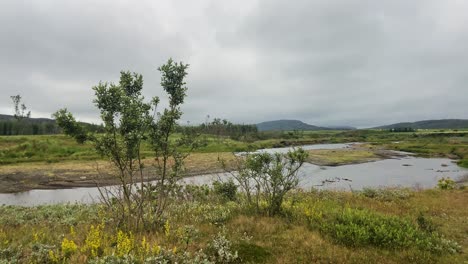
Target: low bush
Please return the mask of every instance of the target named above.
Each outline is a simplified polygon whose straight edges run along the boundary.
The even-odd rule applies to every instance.
[[[391,249],[416,247],[422,250],[426,250],[436,253],[454,253],[460,250],[459,244],[445,239],[435,233],[429,233],[420,229],[409,220],[400,218],[395,216],[388,216],[364,210],[346,208],[341,213],[337,214],[332,222],[325,222],[322,224],[321,231],[330,236],[335,241],[350,247],[373,246]]]
[[[233,181],[232,179],[225,182],[219,181],[217,181],[213,182],[214,192],[222,197],[227,200],[231,201],[235,201],[236,199],[237,190],[237,186]]]
[[[366,197],[376,199],[382,201],[388,201],[403,200],[408,198],[411,196],[411,192],[407,189],[382,189],[368,188],[364,188],[361,192],[362,195]]]
[[[444,190],[450,190],[455,188],[455,182],[449,177],[442,177],[442,178],[438,180],[438,184],[437,185],[439,189]]]

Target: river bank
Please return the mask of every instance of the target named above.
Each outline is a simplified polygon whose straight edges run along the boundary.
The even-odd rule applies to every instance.
[[[112,175],[116,173],[110,163],[102,160],[88,161],[80,160],[76,161],[67,161],[51,163],[43,162],[37,162],[3,165],[0,169],[0,193],[14,193],[32,190],[53,190],[71,188],[106,186],[119,184],[118,180]],[[381,146],[364,143],[351,143],[341,144],[329,144],[307,145],[303,146],[309,154],[307,161],[309,165],[318,166],[322,168],[361,164],[391,159],[402,159],[410,157],[408,153],[385,149]],[[229,169],[235,169],[234,162],[236,157],[233,153],[225,152],[217,153],[191,153],[185,161],[185,169],[183,178],[201,175],[210,175],[224,172],[219,160],[224,160]],[[146,168],[143,173],[145,181],[156,180],[152,159],[143,159]],[[339,175],[327,175],[331,180],[327,178],[322,181],[335,182],[337,176],[347,178],[347,174],[353,174],[353,168],[347,167],[348,172],[340,170]],[[443,167],[446,163],[453,164],[448,160],[440,160],[440,164],[430,165],[431,170],[439,165]],[[282,148],[259,150],[271,152],[286,151],[290,148]],[[309,169],[309,175],[317,175],[316,169]],[[410,164],[397,164],[394,166],[405,166]],[[440,167],[438,172],[445,172]],[[372,172],[382,174],[377,171]]]

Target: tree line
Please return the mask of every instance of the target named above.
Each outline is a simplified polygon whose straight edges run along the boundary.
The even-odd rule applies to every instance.
[[[62,129],[56,124],[55,120],[41,120],[27,119],[20,121],[13,119],[6,119],[4,120],[0,120],[0,135],[8,136],[13,135],[46,135],[59,134],[63,133]],[[103,130],[102,126],[94,124],[84,123],[80,123],[84,126],[90,131],[98,132],[102,132]]]
[[[202,134],[207,134],[214,135],[218,137],[228,137],[235,140],[244,140],[251,137],[256,137],[258,133],[257,125],[247,124],[235,124],[225,119],[215,118],[211,122],[207,121],[199,125],[191,126],[179,126],[179,132],[185,130],[189,130],[195,133]],[[207,116],[207,120],[210,118]]]

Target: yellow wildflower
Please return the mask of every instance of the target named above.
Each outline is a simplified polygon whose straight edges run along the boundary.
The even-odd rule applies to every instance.
[[[76,235],[76,233],[73,226],[70,226],[70,235],[74,238]]]
[[[157,245],[154,245],[152,250],[154,255],[159,255],[161,250],[161,247]]]
[[[101,224],[96,226],[92,225],[86,237],[85,244],[83,248],[82,247],[82,252],[89,251],[92,257],[96,257],[98,255],[99,251],[101,248],[101,243],[103,225]]]
[[[147,241],[145,235],[142,239],[141,243],[141,247],[142,253],[146,255],[149,254],[150,250],[150,245]]]
[[[61,245],[61,249],[63,254],[66,258],[70,257],[72,254],[76,252],[78,248],[74,241],[73,240],[69,240],[66,238],[64,238]]]
[[[119,230],[117,236],[117,244],[116,255],[121,257],[122,256],[129,254],[129,252],[133,249],[134,245],[134,242],[132,234],[127,234]]]
[[[49,250],[48,254],[49,256],[49,260],[53,263],[58,263],[59,259],[60,258],[56,255],[58,254],[55,254],[53,250]]]

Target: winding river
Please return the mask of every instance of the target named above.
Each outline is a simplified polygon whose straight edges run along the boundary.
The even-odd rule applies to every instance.
[[[461,168],[450,159],[442,158],[420,158],[409,155],[407,156],[365,163],[339,166],[335,167],[319,166],[307,163],[302,167],[299,173],[300,182],[299,187],[305,189],[313,188],[339,190],[360,190],[366,187],[400,187],[433,188],[441,177],[449,177],[456,179],[468,174],[468,169]],[[0,204],[28,206],[63,203],[91,203],[98,200],[99,193],[96,187],[90,188],[81,188],[46,190],[34,190],[18,193],[0,194]],[[231,176],[227,174],[210,174],[186,178],[181,181],[187,184],[208,184],[217,179],[226,179]],[[337,149],[348,148],[352,143],[347,144],[324,144],[301,146],[305,149]],[[291,148],[280,148],[278,149],[265,149],[259,151],[274,152],[285,152]]]

